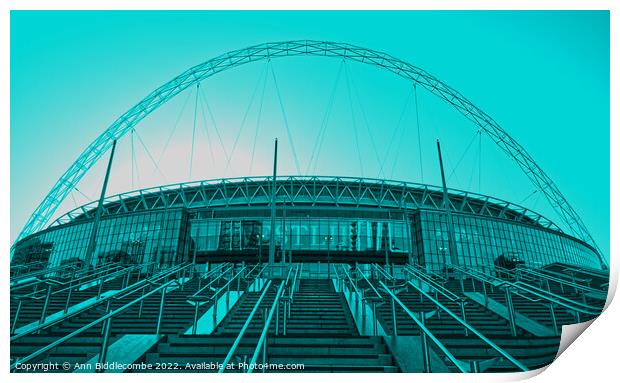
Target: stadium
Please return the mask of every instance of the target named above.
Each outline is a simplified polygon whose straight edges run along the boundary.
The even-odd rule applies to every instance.
[[[311,41],[264,44],[228,53],[192,68],[150,94],[110,126],[64,174],[30,218],[11,251],[11,372],[33,371],[35,365],[46,366],[46,372],[513,372],[543,368],[555,359],[563,325],[591,320],[601,312],[607,296],[608,271],[603,257],[584,224],[553,183],[524,150],[489,117],[455,91],[418,68],[382,53],[351,45]],[[179,92],[224,69],[256,61],[294,55],[330,56],[380,66],[425,87],[449,103],[484,130],[520,165],[574,231],[569,233],[536,211],[492,196],[447,187],[438,141],[437,145],[442,186],[394,180],[332,176],[277,175],[277,140],[272,175],[185,182],[105,195],[117,140],[149,113]],[[85,173],[107,152],[111,151],[100,198],[49,221],[58,206]]]

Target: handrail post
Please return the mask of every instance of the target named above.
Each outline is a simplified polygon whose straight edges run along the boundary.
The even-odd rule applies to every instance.
[[[21,299],[19,299],[18,307],[17,307],[13,322],[11,327],[11,331],[10,333],[12,336],[15,332],[15,329],[17,324],[18,318],[21,311],[23,300]]]
[[[397,323],[396,308],[396,304],[394,299],[391,299],[392,318],[393,332],[393,336],[398,336]],[[374,319],[374,320],[376,324],[377,319],[376,316]]]
[[[378,335],[377,319],[376,310],[376,302],[373,301],[372,305],[373,319],[373,335]],[[365,313],[365,310],[364,311]]]
[[[111,329],[112,316],[106,320],[104,328],[103,340],[98,360],[100,366],[104,363],[107,357],[108,346]],[[103,372],[106,370],[97,368],[96,372]]]
[[[486,285],[484,281],[480,282],[482,283],[484,298],[485,308],[488,308],[489,302],[488,294],[487,292]],[[472,282],[473,284],[473,280],[472,278]]]
[[[515,315],[510,288],[506,286],[505,290],[505,294],[507,306],[510,325],[511,333],[514,338],[517,335],[515,319]]]
[[[464,300],[461,299],[460,302],[461,315],[464,322],[465,321],[466,323],[466,317],[465,304]],[[464,326],[464,330],[465,336],[468,336],[468,330],[466,326]]]
[[[104,280],[103,276],[102,278],[101,276],[98,288],[98,290],[96,298],[98,300],[100,299],[102,291]]]
[[[39,324],[43,324],[45,320],[51,295],[52,289],[52,285],[50,284],[47,291],[46,297],[43,308],[42,309],[41,316],[39,322]]]
[[[431,369],[430,351],[429,349],[427,336],[425,332],[420,328],[421,338],[422,353],[423,363],[423,372],[428,373],[432,372]],[[425,313],[420,311],[420,321],[423,326],[425,326]]]
[[[72,286],[69,286],[67,297],[65,305],[63,312],[65,315],[66,313],[67,315],[70,304],[73,288]]]
[[[143,309],[143,304],[144,300],[141,300],[140,303],[138,313],[138,318],[141,318]],[[145,285],[142,289],[141,296],[144,296],[146,288],[146,286]]]
[[[166,293],[167,287],[163,287],[165,288],[162,288],[161,296],[159,313],[158,318],[156,331],[156,335],[160,335],[161,327],[163,320],[164,307],[165,303]]]
[[[106,303],[106,313],[107,315],[110,311],[111,307],[111,302],[109,299]],[[101,333],[103,335],[105,335],[106,327],[105,328],[106,324],[105,321],[102,326]]]
[[[478,373],[480,372],[480,368],[479,361],[475,360],[471,360],[470,363],[470,372],[473,373]]]
[[[557,321],[555,313],[554,304],[553,302],[549,302],[549,305],[550,313],[552,321],[553,331],[556,336],[559,335]]]
[[[287,316],[290,315],[290,303],[287,301],[285,301],[284,304],[283,327],[283,335],[286,336],[287,330]]]
[[[277,335],[279,335],[279,326],[280,308],[280,297],[276,297],[276,303],[275,301],[276,307],[276,314],[275,333]]]

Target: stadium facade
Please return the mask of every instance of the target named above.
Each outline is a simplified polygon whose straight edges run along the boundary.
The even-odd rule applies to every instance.
[[[552,362],[558,351],[562,326],[595,318],[605,306],[609,277],[602,255],[582,221],[550,179],[519,144],[485,114],[456,91],[419,68],[381,52],[346,44],[303,40],[265,44],[230,52],[193,67],[157,89],[118,119],[82,153],[58,181],[32,215],[12,247],[10,294],[10,371],[17,372],[515,372],[542,368]],[[493,139],[498,146],[511,156],[556,210],[570,234],[540,214],[500,198],[447,188],[438,144],[442,186],[373,179],[319,176],[277,176],[277,140],[273,176],[201,181],[155,187],[105,197],[117,140],[132,129],[141,119],[179,93],[222,70],[259,60],[302,55],[330,57],[378,66],[411,81],[450,103]],[[48,225],[51,217],[80,179],[111,148],[100,199],[70,211]]]
[[[335,177],[282,177],[277,179],[275,238],[279,262],[383,263],[398,264],[415,263],[437,271],[448,263],[484,270],[493,266],[499,257],[516,257],[530,267],[539,267],[558,262],[593,268],[599,267],[597,250],[582,241],[564,233],[548,219],[523,207],[491,197],[450,189],[449,197],[457,259],[449,258],[449,234],[441,187],[392,181]],[[128,263],[156,263],[170,266],[183,262],[255,261],[261,255],[266,260],[271,233],[270,220],[271,178],[265,177],[205,181],[163,186],[106,197],[93,258],[88,262],[94,266],[117,257]],[[13,263],[43,262],[49,267],[59,266],[68,262],[85,259],[96,209],[96,201],[67,213],[48,228],[16,243]]]

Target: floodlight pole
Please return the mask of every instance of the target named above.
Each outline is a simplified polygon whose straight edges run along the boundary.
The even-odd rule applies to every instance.
[[[85,256],[85,262],[87,266],[91,264],[96,244],[96,238],[100,221],[102,211],[110,173],[115,151],[117,141],[115,139],[112,144],[111,152],[100,196],[91,232],[90,238]]]
[[[451,212],[448,193],[445,176],[441,151],[440,144],[439,140],[437,138],[437,148],[442,181],[443,195],[443,204],[445,211],[446,217],[446,221],[448,233],[448,251],[450,259],[451,264],[459,265],[458,256],[456,250],[456,243]]]
[[[273,265],[275,262],[275,232],[276,196],[276,187],[277,165],[278,138],[275,139],[274,150],[273,175],[271,191],[271,210],[270,229],[269,252],[269,265]]]

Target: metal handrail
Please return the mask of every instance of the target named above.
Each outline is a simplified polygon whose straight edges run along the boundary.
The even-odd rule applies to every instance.
[[[412,267],[405,267],[404,271],[418,278],[422,279],[432,287],[440,294],[451,301],[456,302],[462,301],[464,299],[439,284],[420,270],[416,269]]]
[[[365,280],[368,285],[378,298],[383,299],[382,295],[378,292],[374,286],[368,279],[363,272],[359,271],[358,274],[360,274],[363,279]]]
[[[85,273],[91,272],[91,276],[94,271],[99,271],[105,268],[108,270],[118,264],[110,262],[100,266],[92,270],[85,270],[76,266],[75,264],[70,264],[56,267],[48,269],[40,270],[30,273],[26,275],[20,275],[20,280],[27,278],[31,278],[35,279],[28,282],[30,283],[25,283],[21,284],[17,283],[11,290],[17,290],[34,285],[48,281],[56,281],[53,283],[59,284],[64,283],[65,285],[68,281],[59,281],[53,278],[49,278],[41,279],[35,276],[43,274],[47,274],[60,271],[69,270],[73,270],[74,272],[77,270],[82,271]]]
[[[343,270],[344,276],[348,279],[349,283],[351,286],[359,296],[361,296],[361,292],[357,285],[357,284],[353,279],[348,271],[344,265],[341,265],[341,269]]]
[[[267,335],[269,328],[273,315],[276,310],[278,311],[278,318],[279,316],[279,299],[283,296],[285,287],[288,286],[291,275],[292,269],[290,267],[286,279],[280,283],[280,285],[276,293],[276,295],[269,312],[262,330],[253,355],[250,361],[249,366],[247,373],[252,373],[254,366],[262,348],[263,356],[263,361],[266,357],[266,341]],[[276,322],[276,334],[277,332],[277,324]]]
[[[251,322],[267,292],[271,286],[272,282],[270,279],[265,285],[262,290],[262,292],[249,315],[247,319],[230,349],[225,358],[218,372],[223,373],[237,348],[243,336],[247,330]]]
[[[106,275],[103,271],[95,276],[92,274],[79,278],[64,282],[51,279],[43,281],[41,282],[45,284],[59,286],[68,285],[70,286],[55,290],[50,294],[55,295],[71,289],[75,289],[87,284],[91,283],[94,281],[105,278],[115,278],[119,275],[130,273],[137,269],[141,268],[143,266],[132,266],[130,267],[126,267],[113,271]],[[38,296],[34,294],[44,290],[39,290],[27,294],[14,297],[14,299],[27,299],[36,300],[45,298],[45,294],[43,294]],[[75,284],[76,280],[78,284]]]
[[[417,317],[390,289],[387,285],[381,281],[378,282],[388,295],[389,294],[394,302],[398,303],[404,311],[418,326],[426,336],[432,340],[432,341],[439,349],[453,364],[461,372],[470,372],[464,367],[464,363],[456,358],[430,330]],[[430,364],[428,356],[428,347],[424,341],[423,343],[425,347],[424,351],[425,357],[424,356],[425,363],[429,365],[424,367],[428,369],[426,372],[430,372]],[[423,319],[424,315],[422,312],[421,316]]]
[[[224,277],[225,273],[229,272],[230,270],[234,268],[234,265],[227,263],[223,263],[215,269],[209,271],[206,275],[202,277],[203,279],[208,277],[212,275],[217,272],[221,272],[220,273],[217,278],[213,279],[207,284],[198,290],[192,295],[188,299],[195,298],[201,294],[204,290],[208,288],[214,283]],[[228,269],[222,271],[222,269],[228,265]]]
[[[101,267],[96,268],[92,270],[85,270],[81,269],[78,271],[83,271],[86,275],[81,276],[76,280],[87,279],[85,278],[98,279],[96,278],[91,278],[95,275],[99,275],[108,272],[113,272],[123,268],[121,265],[114,263],[115,264],[109,263]],[[74,277],[65,281],[60,280],[50,277],[51,278],[40,279],[38,278],[30,283],[21,284],[14,287],[13,290],[20,290],[26,287],[29,287],[33,285],[44,284],[65,285],[69,285],[77,279]],[[66,269],[63,266],[62,270]],[[45,273],[46,275],[49,271]]]
[[[501,288],[510,287],[524,291],[543,299],[549,302],[563,307],[576,312],[591,315],[596,315],[600,314],[600,309],[592,306],[577,302],[541,289],[521,283],[518,284],[506,281],[496,278],[491,279],[487,277],[485,278],[470,270],[465,269],[458,266],[453,266],[458,270],[484,283],[488,283],[492,285],[496,282],[496,286]],[[572,304],[585,307],[584,308],[576,307]],[[540,293],[534,290],[538,290],[543,293]],[[565,303],[564,301],[567,301],[571,303]]]
[[[34,327],[30,330],[14,335],[10,338],[10,343],[21,338],[52,326],[56,324],[80,314],[112,299],[120,297],[122,298],[144,288],[148,284],[152,284],[160,280],[170,276],[191,265],[185,264],[187,265],[180,264],[170,269],[162,271],[161,274],[155,276],[150,279],[145,279],[137,282],[113,294],[100,299],[92,304],[70,313],[64,314],[53,320],[44,322]]]
[[[99,324],[105,322],[104,339],[99,359],[105,361],[105,354],[107,347],[107,339],[109,338],[110,324],[111,320],[116,316],[122,313],[135,304],[140,302],[152,295],[163,289],[162,294],[162,303],[165,296],[165,290],[172,284],[180,284],[176,279],[165,283],[147,293],[115,310],[105,315],[61,338],[25,357],[15,361],[10,367],[10,371],[15,370],[17,365],[25,363],[49,351],[70,339]],[[178,269],[177,272],[193,265],[191,264],[186,264]],[[161,310],[157,330],[159,332],[161,321]]]
[[[247,268],[247,266],[243,266],[225,285],[221,287],[217,290],[209,297],[204,297],[206,301],[210,300],[214,302],[213,308],[214,312],[214,318],[217,314],[217,301],[220,295],[225,289],[229,289],[231,283],[239,277]],[[200,296],[197,294],[203,290],[203,288],[188,298],[188,300],[194,301],[195,306],[194,309],[194,314],[192,332],[193,335],[197,335],[196,334],[198,322],[199,304],[198,303]],[[221,273],[218,277],[211,281],[205,288],[210,286],[211,284],[220,279],[231,269],[229,268]],[[232,267],[234,268],[234,264]]]
[[[561,285],[572,287],[583,291],[592,292],[605,292],[605,291],[598,289],[575,282],[569,281],[560,277],[561,276],[567,277],[566,276],[556,272],[550,271],[541,272],[526,268],[519,268],[518,271],[527,273],[531,275],[537,276],[546,280],[555,282]],[[590,279],[581,279],[579,277],[579,281],[586,282],[590,282]],[[546,273],[552,273],[559,276],[558,277],[550,275]],[[578,278],[575,278],[576,281]]]
[[[453,312],[420,288],[416,286],[411,282],[408,283],[414,287],[417,291],[423,295],[432,302],[439,308],[446,312],[449,315],[456,320],[470,332],[471,332],[483,341],[490,346],[504,357],[516,367],[523,371],[528,371],[528,368],[513,357],[489,339],[482,334],[472,326],[462,319],[455,314]]]

